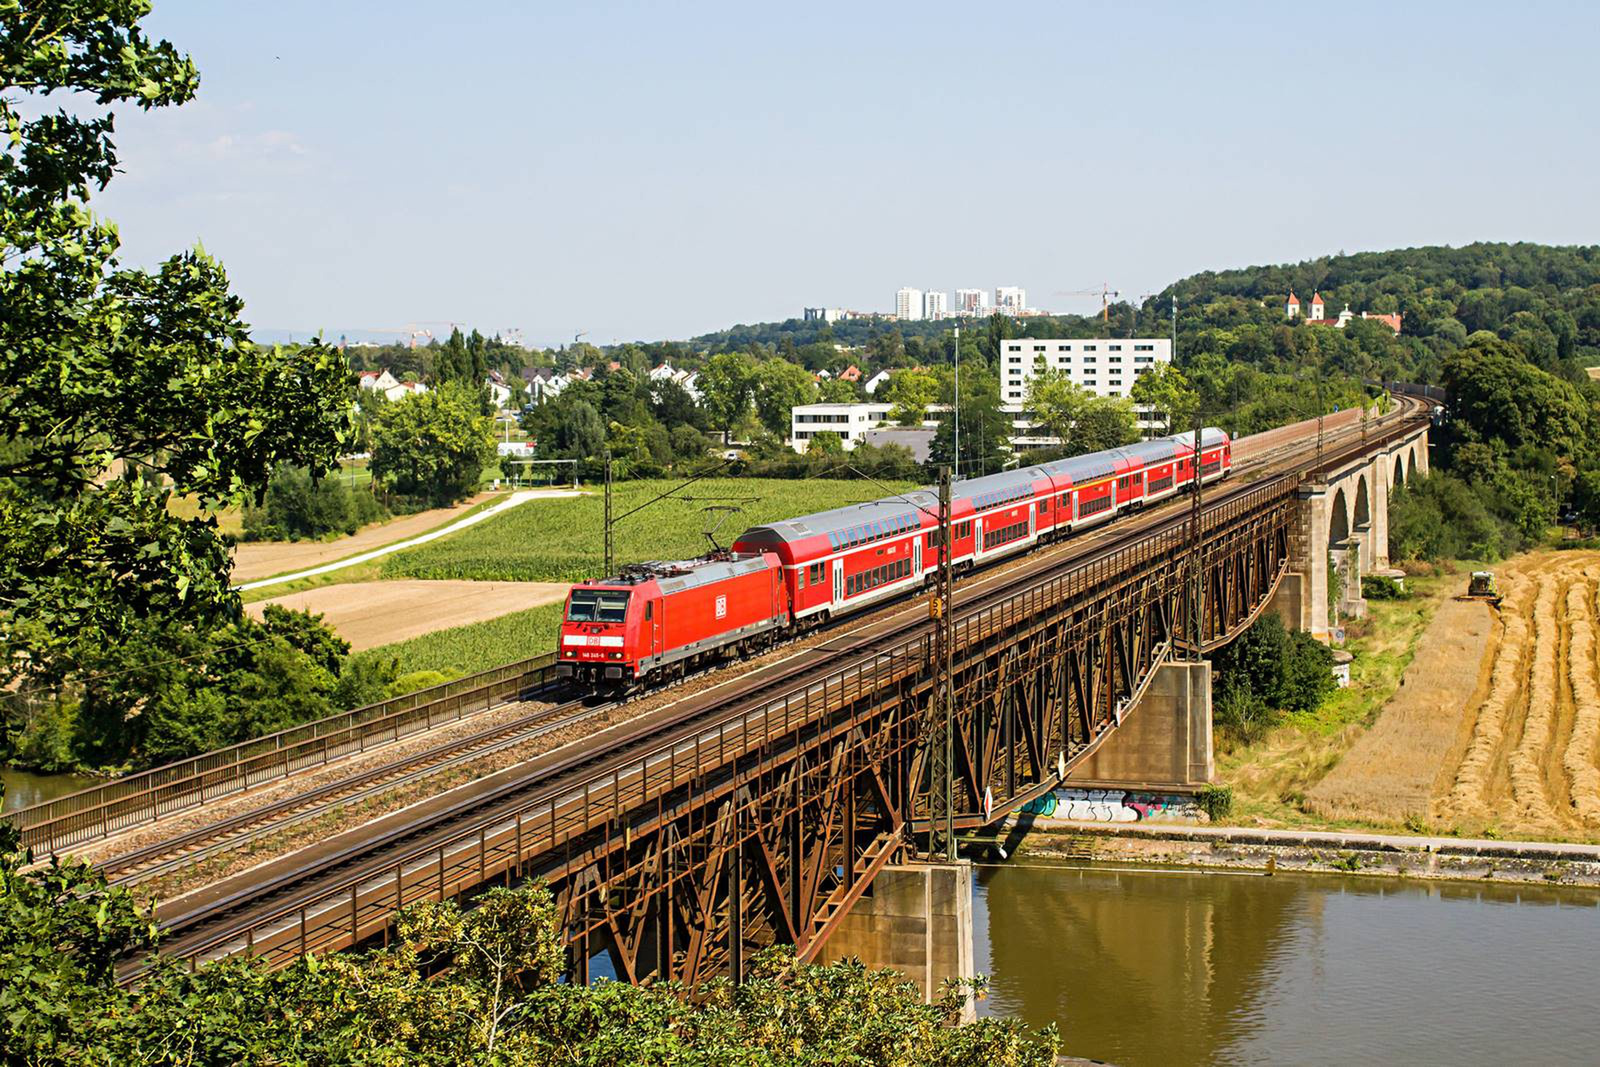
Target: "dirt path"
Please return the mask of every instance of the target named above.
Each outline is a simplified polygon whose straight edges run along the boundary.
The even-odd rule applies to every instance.
[[[1421,637],[1396,694],[1387,703],[1375,723],[1328,774],[1306,796],[1311,809],[1326,817],[1398,821],[1408,816],[1427,817],[1435,783],[1449,762],[1463,716],[1469,714],[1480,683],[1480,665],[1490,641],[1492,614],[1485,602],[1449,600],[1440,604]]]
[[[460,518],[473,507],[496,494],[483,492],[454,507],[433,509],[390,521],[367,526],[351,536],[328,542],[253,542],[239,544],[234,551],[234,569],[230,578],[236,583],[247,582],[294,570],[316,566],[426,532]]]
[[[324,586],[247,605],[247,610],[258,619],[267,603],[325,615],[325,621],[351,643],[353,650],[362,650],[563,600],[569,587],[565,583],[396,580]]]

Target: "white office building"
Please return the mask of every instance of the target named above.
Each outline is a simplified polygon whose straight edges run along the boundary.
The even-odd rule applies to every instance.
[[[955,293],[955,311],[957,315],[966,316],[982,316],[987,313],[989,306],[989,300],[988,291],[984,289],[957,289]]]
[[[1027,308],[1025,288],[1017,287],[997,287],[995,291],[995,309],[1003,314],[1014,316],[1021,315]]]
[[[913,321],[922,319],[924,294],[921,290],[913,288],[901,288],[896,295],[896,318],[901,321]]]
[[[946,318],[948,313],[947,294],[943,291],[937,291],[929,290],[924,293],[923,304],[923,319],[938,321]]]
[[[891,405],[884,402],[871,403],[817,403],[797,406],[791,409],[791,444],[795,451],[804,454],[808,449],[811,441],[819,432],[832,432],[838,436],[846,450],[853,450],[868,431],[887,423],[890,418]]]
[[[818,321],[831,324],[846,317],[846,309],[825,307],[805,307],[803,311],[804,321]]]
[[[1073,339],[1045,339],[1020,338],[1003,341],[1001,355],[1001,409],[1012,416],[1016,434],[1012,443],[1023,448],[1058,443],[1056,439],[1038,429],[1028,416],[1029,383],[1040,367],[1065,372],[1069,380],[1087,391],[1101,397],[1129,397],[1135,379],[1158,364],[1170,364],[1172,356],[1171,340],[1163,338]],[[1137,409],[1141,431],[1150,432],[1163,429],[1148,410]]]

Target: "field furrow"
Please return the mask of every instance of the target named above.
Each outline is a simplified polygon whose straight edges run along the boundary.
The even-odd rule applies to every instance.
[[[1498,651],[1491,678],[1489,695],[1479,707],[1470,743],[1459,767],[1445,807],[1457,817],[1486,818],[1491,815],[1489,790],[1503,745],[1514,702],[1522,685],[1528,626],[1520,610],[1524,583],[1514,579],[1507,582],[1506,592],[1500,608],[1500,633],[1497,645]]]
[[[1543,764],[1550,743],[1556,712],[1557,665],[1560,642],[1560,632],[1556,608],[1561,586],[1559,574],[1539,578],[1534,606],[1532,660],[1526,688],[1526,707],[1521,735],[1507,760],[1513,803],[1521,822],[1541,827],[1553,826],[1557,819],[1547,791]]]
[[[1595,633],[1596,607],[1595,592],[1586,575],[1568,588],[1567,613],[1572,635],[1567,667],[1575,709],[1572,731],[1562,756],[1574,814],[1589,828],[1600,828],[1600,768],[1597,764],[1597,749],[1600,745],[1600,686],[1597,682]]]

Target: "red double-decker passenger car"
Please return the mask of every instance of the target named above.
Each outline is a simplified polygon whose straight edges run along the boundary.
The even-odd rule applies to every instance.
[[[937,496],[923,488],[902,495],[753,527],[733,542],[732,550],[693,561],[641,564],[612,579],[579,583],[569,594],[558,656],[560,673],[599,682],[621,683],[681,673],[710,657],[767,643],[785,631],[808,627],[922,586],[940,566]],[[953,483],[951,507],[951,563],[962,571],[1019,552],[1167,498],[1194,485],[1227,477],[1232,468],[1231,441],[1221,429],[1203,429],[1197,464],[1192,434],[1183,434]]]

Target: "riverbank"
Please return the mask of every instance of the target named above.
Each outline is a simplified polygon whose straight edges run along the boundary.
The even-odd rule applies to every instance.
[[[1001,835],[1022,833],[1015,853],[1020,856],[1237,871],[1330,873],[1404,878],[1487,881],[1600,888],[1600,846],[1590,844],[1377,834],[1361,832],[1274,829],[1207,825],[1197,826],[1152,824],[1118,825],[1039,817],[1007,820]]]

